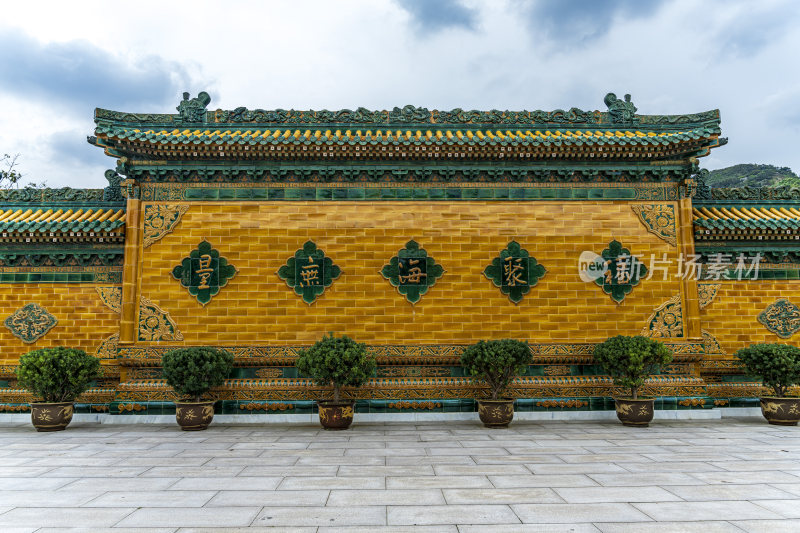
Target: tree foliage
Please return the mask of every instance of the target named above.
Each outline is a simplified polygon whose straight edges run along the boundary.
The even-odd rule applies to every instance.
[[[512,339],[481,341],[466,348],[461,357],[461,363],[470,375],[487,383],[491,391],[492,399],[496,400],[503,394],[510,383],[515,377],[523,373],[532,360],[532,354],[527,343]]]
[[[661,341],[641,336],[626,336],[620,335],[608,339],[594,347],[594,360],[613,378],[615,385],[629,388],[633,399],[638,399],[638,391],[647,376],[657,371],[659,366],[667,364],[672,360],[672,353]]]
[[[340,402],[341,387],[346,386],[359,387],[369,380],[377,366],[374,357],[367,352],[366,345],[358,343],[345,335],[341,337],[336,337],[332,334],[323,338],[307,349],[301,351],[296,364],[301,373],[311,377],[314,382],[319,385],[333,387],[333,402]]]
[[[5,187],[12,187],[16,186],[22,177],[16,168],[16,165],[19,154],[12,156],[8,154],[4,154],[0,160],[3,168],[0,168],[0,188]]]
[[[54,347],[31,351],[21,356],[17,374],[19,384],[47,403],[72,402],[81,394],[86,391],[89,385],[98,375],[100,368],[99,359],[86,353],[82,350],[63,347]]]
[[[766,343],[762,344],[755,344],[738,350],[734,355],[740,359],[751,373],[761,378],[764,384],[773,389],[777,397],[785,397],[790,386],[800,382],[800,348],[789,345],[777,343]]]
[[[0,159],[0,188],[18,188],[24,176],[17,168],[17,164],[20,154],[16,154],[12,156],[8,154],[4,154]],[[31,182],[25,185],[25,188],[45,188],[47,183],[43,181],[39,183]]]
[[[800,178],[788,167],[779,167],[763,164],[740,164],[729,167],[710,171],[705,180],[706,184],[711,187],[772,187],[781,186],[800,187]]]
[[[201,396],[206,393],[212,388],[221,385],[232,369],[234,359],[233,355],[224,350],[210,347],[189,347],[168,351],[162,357],[163,375],[167,382],[179,396],[186,397],[195,402],[201,401]]]

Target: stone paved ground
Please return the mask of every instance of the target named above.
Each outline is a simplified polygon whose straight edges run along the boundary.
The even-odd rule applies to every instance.
[[[189,531],[358,532],[416,532],[506,533],[546,531],[605,532],[635,531],[770,532],[800,532],[800,428],[771,427],[757,417],[708,421],[658,421],[649,429],[625,428],[615,422],[515,422],[510,430],[486,430],[476,422],[398,423],[358,423],[348,432],[325,432],[314,426],[213,425],[206,432],[186,433],[171,425],[72,424],[64,433],[36,433],[27,423],[0,426],[0,529],[3,533],[71,531]]]

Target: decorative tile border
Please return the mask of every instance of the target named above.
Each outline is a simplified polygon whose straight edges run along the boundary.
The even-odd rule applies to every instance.
[[[520,201],[549,201],[622,200],[667,201],[678,199],[678,191],[674,185],[630,186],[619,186],[615,184],[594,184],[590,187],[566,186],[554,186],[550,184],[539,184],[528,186],[509,186],[502,184],[479,187],[441,183],[434,187],[414,185],[409,187],[369,186],[362,184],[305,187],[301,186],[255,186],[248,184],[210,184],[206,186],[182,183],[166,183],[162,184],[142,183],[141,196],[143,201],[393,201],[397,200],[412,201],[474,201],[479,200]]]
[[[30,344],[34,343],[57,325],[58,320],[43,307],[35,303],[30,303],[17,310],[5,319],[4,324],[11,332],[15,336],[25,343]]]
[[[177,204],[175,205],[146,205],[144,210],[143,231],[143,249],[148,247],[173,231],[176,225],[180,222],[181,218],[188,210],[190,206]]]
[[[676,220],[674,206],[661,204],[634,204],[630,207],[637,215],[642,223],[648,231],[673,246],[677,246],[677,235]]]
[[[65,267],[61,268],[35,267],[8,267],[0,268],[0,284],[33,283],[62,283],[67,284],[86,283],[90,284],[95,283],[118,284],[122,282],[122,266],[117,267],[77,268]]]
[[[367,347],[375,357],[379,365],[447,365],[460,366],[460,357],[467,345],[444,344],[372,345]],[[235,366],[293,366],[301,350],[309,346],[220,346],[233,354]],[[533,364],[552,365],[577,364],[592,364],[595,343],[560,344],[529,343],[533,358]],[[688,362],[701,360],[706,354],[721,354],[722,351],[713,336],[704,331],[704,338],[702,342],[677,341],[664,343],[673,351],[676,362]],[[159,366],[164,352],[177,346],[119,346],[118,354],[120,365],[137,367]]]

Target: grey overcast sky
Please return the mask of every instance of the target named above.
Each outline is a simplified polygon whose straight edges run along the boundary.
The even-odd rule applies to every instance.
[[[46,2],[4,2],[0,32],[0,153],[21,154],[17,166],[29,179],[53,186],[104,187],[103,171],[116,163],[85,141],[92,132],[94,107],[136,112],[173,112],[183,91],[208,91],[212,98],[209,108],[389,108],[409,104],[439,109],[552,109],[561,108],[604,109],[603,95],[630,93],[641,114],[679,114],[721,109],[723,134],[731,141],[701,162],[709,170],[739,163],[766,163],[800,169],[800,2],[793,0],[315,0],[229,1]]]

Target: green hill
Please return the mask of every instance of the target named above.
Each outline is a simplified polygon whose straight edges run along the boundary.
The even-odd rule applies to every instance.
[[[754,187],[777,186],[783,186],[800,187],[800,178],[789,168],[763,164],[739,164],[726,168],[710,171],[706,179],[706,184],[711,187],[739,187],[750,186]]]

